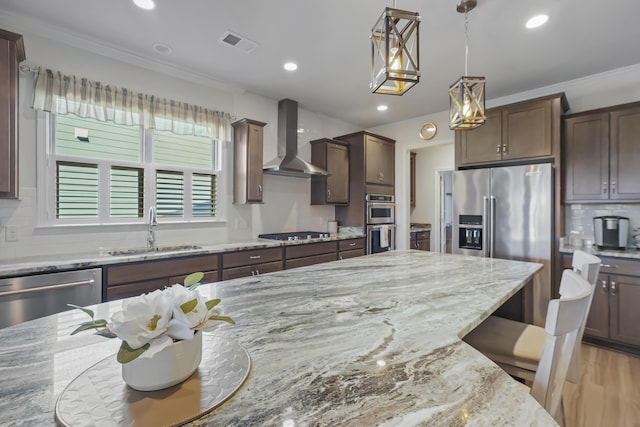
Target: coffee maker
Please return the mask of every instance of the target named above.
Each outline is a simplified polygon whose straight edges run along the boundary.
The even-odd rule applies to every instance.
[[[598,249],[625,249],[627,245],[629,233],[629,218],[618,216],[600,216],[593,218],[594,225],[595,243]]]

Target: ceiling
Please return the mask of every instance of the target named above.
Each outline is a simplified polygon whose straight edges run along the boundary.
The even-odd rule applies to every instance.
[[[398,0],[396,6],[400,9],[420,12],[422,19],[420,29],[420,66],[422,74],[421,82],[403,96],[371,94],[369,88],[371,69],[370,30],[386,6],[393,7],[393,2],[380,0],[331,0],[311,1],[289,0],[156,0],[156,9],[149,11],[139,9],[129,0],[106,1],[102,0],[1,0],[0,12],[37,24],[29,30],[37,34],[39,25],[53,38],[57,34],[87,40],[157,63],[174,65],[190,74],[244,89],[273,99],[292,98],[307,110],[337,118],[364,128],[400,121],[448,109],[448,87],[464,73],[464,15],[456,13],[456,0]],[[478,0],[478,7],[469,13],[469,75],[486,75],[486,91],[488,100],[639,63],[637,43],[640,38],[640,27],[636,21],[640,13],[640,2],[633,0],[600,1],[596,0]],[[227,29],[255,42],[257,46],[250,54],[218,42]],[[551,17],[547,24],[535,30],[527,30],[524,25],[528,18],[543,11]],[[157,53],[151,46],[160,42],[172,48],[170,54]],[[294,73],[282,69],[285,61],[296,61],[300,67]],[[389,105],[386,112],[376,111],[379,104]]]

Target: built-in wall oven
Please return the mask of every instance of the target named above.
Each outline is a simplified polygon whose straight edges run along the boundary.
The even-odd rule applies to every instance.
[[[366,194],[366,226],[367,254],[371,254],[393,250],[395,249],[395,199],[393,195]]]

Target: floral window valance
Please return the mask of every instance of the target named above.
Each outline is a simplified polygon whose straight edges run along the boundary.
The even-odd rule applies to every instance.
[[[230,114],[172,100],[162,99],[153,95],[149,95],[71,75],[65,75],[49,69],[39,69],[37,73],[33,108],[58,114],[67,114],[71,113],[84,118],[91,118],[101,121],[111,121],[118,124],[131,125],[141,125],[147,128],[169,131],[183,135],[188,134],[226,141],[231,139],[231,125],[232,118]]]

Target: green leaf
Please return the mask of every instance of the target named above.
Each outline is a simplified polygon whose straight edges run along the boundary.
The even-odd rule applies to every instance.
[[[137,358],[145,351],[150,347],[150,344],[148,343],[141,347],[137,349],[132,349],[126,341],[122,341],[121,346],[117,354],[117,361],[122,364],[129,363]]]
[[[72,335],[87,330],[92,329],[105,328],[107,324],[106,320],[100,319],[96,320],[82,323],[70,334]]]
[[[105,328],[100,330],[99,330],[94,334],[107,338],[115,338],[118,336],[109,330],[110,329]]]
[[[221,301],[220,299],[214,299],[206,302],[205,304],[207,308],[208,311],[218,305]]]
[[[89,315],[93,320],[94,317],[94,312],[91,310],[77,305],[71,304],[67,304],[67,306],[78,309],[84,312]]]
[[[192,311],[196,308],[197,304],[197,299],[195,298],[191,300],[184,303],[180,305],[181,310],[186,314]]]
[[[231,324],[235,324],[235,322],[231,317],[225,316],[219,316],[213,315],[209,317],[209,320],[217,320],[226,322]]]
[[[196,272],[189,274],[184,280],[184,286],[187,287],[191,287],[197,284],[201,281],[204,276],[204,273],[200,272]]]

